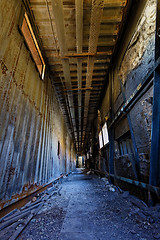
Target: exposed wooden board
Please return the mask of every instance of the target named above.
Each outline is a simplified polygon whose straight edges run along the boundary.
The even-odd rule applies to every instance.
[[[63,56],[62,56],[59,54],[55,53],[55,52],[50,46],[50,48],[47,46],[43,48],[45,49],[43,50],[48,51],[47,56],[49,56],[55,58],[61,59],[74,58],[87,58],[89,56],[94,56],[98,58],[99,57],[107,57],[112,55],[112,50],[110,50],[102,52],[97,52],[93,53],[89,52],[91,53],[88,52],[84,53],[86,52],[80,53],[68,53]]]
[[[77,72],[78,74],[79,70],[81,70],[81,73],[83,70],[83,72],[87,71],[87,66],[83,66],[83,68],[81,63],[81,66],[71,66],[70,64],[69,68],[70,66],[70,72]],[[94,72],[99,71],[104,71],[108,68],[108,64],[104,64],[106,65],[102,65],[96,66],[94,68]],[[53,69],[55,73],[58,72],[63,72],[63,65],[58,67],[57,65],[55,68],[55,65],[51,65],[50,63],[51,69]],[[80,61],[82,60],[77,60]],[[81,75],[80,78],[81,80]],[[79,67],[81,68],[79,69]]]
[[[56,67],[58,67],[62,66],[62,63],[60,59],[60,61],[56,61],[58,60],[51,57],[48,57],[48,62],[50,66],[53,65]],[[99,59],[95,60],[95,66],[103,65],[107,65],[106,66],[110,63],[110,58],[106,58],[108,59]],[[71,67],[73,64],[73,66],[75,65],[76,67],[77,63],[77,59],[70,59],[70,63]],[[87,58],[82,60],[82,64],[83,66],[87,66]]]
[[[101,76],[105,77],[106,76],[106,72],[100,72],[96,73],[96,71],[94,74],[94,71],[92,77],[95,76]],[[64,77],[64,75],[62,74],[56,73],[55,72],[54,77],[60,77],[58,76]],[[73,77],[77,77],[77,73],[72,73],[71,75],[71,79]],[[82,72],[82,76],[86,76],[86,73]]]
[[[92,53],[96,53],[97,49],[98,39],[100,30],[100,26],[103,14],[104,2],[105,1],[95,0],[93,1],[92,2],[91,23],[90,28],[89,46],[89,50],[88,51]],[[94,57],[88,57],[87,75],[86,80],[86,87],[90,87],[92,83],[92,79],[94,64]],[[86,130],[87,122],[88,111],[89,107],[90,96],[90,92],[86,91],[84,103],[84,114],[83,131],[85,131]],[[84,139],[85,135],[83,133],[82,137],[82,141],[84,144]]]
[[[105,0],[104,3],[104,8],[123,7],[126,5],[127,1],[128,0]],[[35,0],[31,0],[30,3],[31,3],[31,7],[34,9],[35,8],[41,8],[39,7],[43,8],[44,7],[45,9],[45,2],[41,0],[39,1]],[[64,2],[64,6],[62,7],[67,8],[75,8],[74,2],[74,0],[72,4],[65,4],[65,0]],[[90,10],[91,6],[91,2],[92,4],[91,0],[89,1],[85,1],[84,8],[85,10],[85,8],[89,8]],[[51,5],[51,3],[48,4]]]
[[[105,40],[101,41],[100,42],[100,38],[98,42],[98,47],[106,47],[106,46],[110,47],[114,47],[115,45],[115,41],[113,40],[103,41]],[[84,42],[83,45],[83,47],[87,47],[89,43],[90,42]]]
[[[68,51],[66,42],[65,33],[64,17],[63,8],[63,4],[62,0],[51,0],[52,6],[52,10],[54,15],[56,27],[58,38],[60,48],[61,56],[63,57],[67,52]],[[65,84],[66,88],[70,88],[72,87],[71,82],[69,65],[69,61],[67,58],[66,60],[62,60],[63,70],[64,70]],[[71,115],[71,120],[74,132],[76,131],[75,115],[75,113],[74,108],[70,109],[70,106],[74,106],[73,99],[73,97],[71,93],[69,93],[68,96],[68,103],[65,104],[69,104],[68,108],[68,115]],[[75,139],[77,142],[77,138],[75,134]]]
[[[67,48],[65,34],[64,16],[63,9],[63,4],[62,0],[51,0],[53,14],[54,14],[55,21],[58,38],[58,42],[59,40],[60,46],[61,56],[64,56],[67,52]]]
[[[108,30],[106,29],[104,29],[100,30],[100,36],[113,36],[111,35],[115,36],[118,35],[118,30],[114,30],[114,28],[112,28]],[[42,40],[47,40],[54,37],[53,36],[51,33],[49,36],[49,33],[45,35],[45,33],[44,35],[41,29],[40,32],[40,37],[44,39]],[[74,35],[75,33],[75,32],[71,26],[71,30],[66,30],[66,35],[69,34]],[[89,37],[89,32],[90,31],[86,30],[84,32],[83,30],[83,34],[85,37]]]

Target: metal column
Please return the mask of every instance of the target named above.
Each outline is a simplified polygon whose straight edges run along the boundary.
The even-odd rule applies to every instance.
[[[154,74],[154,85],[153,104],[152,123],[152,127],[151,146],[150,167],[150,185],[156,186],[160,186],[160,67],[158,66]],[[155,52],[155,59],[156,63],[159,60],[160,56],[160,0],[157,0],[157,10],[156,29],[156,33]],[[156,200],[154,195],[151,197],[155,198],[152,200]]]
[[[152,129],[151,148],[150,169],[150,184],[156,186],[160,186],[160,76],[159,72],[155,71],[154,78],[154,88],[153,105],[152,124]]]
[[[114,174],[114,125],[112,125],[109,130],[109,172],[110,174]],[[114,117],[113,106],[113,71],[111,71],[109,75],[110,87],[110,123],[111,123]]]

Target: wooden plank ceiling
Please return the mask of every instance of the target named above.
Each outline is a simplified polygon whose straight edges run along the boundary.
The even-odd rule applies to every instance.
[[[53,76],[53,83],[56,89],[63,111],[66,121],[69,125],[76,144],[77,151],[80,153],[83,149],[85,143],[92,123],[97,113],[97,109],[103,87],[105,83],[107,72],[116,44],[121,28],[124,14],[126,11],[128,4],[128,0],[42,0],[29,0],[29,6],[34,16],[35,21],[43,47],[43,53],[46,58]]]

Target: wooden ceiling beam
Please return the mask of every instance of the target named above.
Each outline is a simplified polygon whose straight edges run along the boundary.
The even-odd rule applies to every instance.
[[[118,30],[114,30],[112,27],[111,29],[107,29],[107,30],[104,29],[100,30],[100,36],[114,36],[118,35]],[[42,35],[41,33],[40,35],[45,41],[45,39],[49,40],[47,39],[52,39],[53,37],[53,35],[47,35],[49,34],[45,35],[44,34]],[[89,37],[89,30],[85,30],[84,32],[83,30],[83,34],[85,37]],[[73,34],[76,32],[72,31],[68,31],[70,30],[66,31],[66,34]]]
[[[53,61],[55,60],[51,57],[48,57],[48,62],[50,66],[61,67],[62,67],[62,63],[60,59],[60,61]],[[101,65],[105,65],[110,63],[110,58],[106,58],[108,59],[97,59],[96,58],[95,63],[94,65],[96,66]],[[74,65],[77,66],[77,59],[73,59],[70,61],[70,65]],[[87,58],[83,60],[82,59],[82,64],[83,66],[87,66],[88,61]]]
[[[62,59],[77,58],[87,58],[91,56],[92,57],[99,57],[106,56],[104,57],[111,56],[113,52],[112,50],[111,50],[103,52],[97,52],[93,53],[91,52],[75,53],[68,53],[62,56],[62,55],[63,54],[59,55],[55,53],[54,53],[53,49],[49,48],[47,46],[45,47],[44,48],[45,51],[49,51],[51,53],[47,53],[47,56],[50,56],[54,58]]]
[[[101,76],[105,77],[106,75],[106,71],[102,71],[104,72],[93,72],[93,76],[100,76],[101,78]],[[65,74],[56,73],[53,72],[53,77],[62,77],[63,79],[64,75]],[[77,72],[76,74],[75,72],[71,74],[71,79],[73,77],[77,77]],[[86,73],[82,72],[82,76],[86,77]]]
[[[97,52],[97,48],[98,40],[100,29],[101,20],[103,16],[104,0],[92,0],[91,22],[90,27],[89,46],[89,53],[93,53],[93,54]],[[90,56],[88,58],[87,74],[86,81],[86,87],[89,88],[92,84],[92,77],[93,73],[94,65],[95,58]],[[84,114],[83,131],[82,139],[84,139],[86,127],[87,125],[87,119],[89,107],[90,95],[90,91],[86,91],[85,95],[84,104]],[[81,143],[84,144],[84,143],[85,142]]]
[[[66,42],[65,31],[64,17],[63,8],[63,1],[61,0],[51,0],[52,10],[54,16],[57,33],[58,40],[60,49],[61,56],[64,57],[66,53],[67,55],[68,50]],[[75,112],[74,109],[69,107],[74,105],[72,93],[71,93],[67,95],[68,99],[68,102],[66,98],[66,103],[68,110],[68,114],[70,118],[71,124],[72,128],[73,126],[73,131],[76,132]],[[68,59],[62,59],[62,63],[64,72],[65,84],[66,88],[70,88],[72,87],[70,74],[69,61]],[[77,137],[74,133],[75,141],[77,141]]]
[[[115,8],[124,7],[126,5],[127,1],[128,0],[104,0],[104,9],[107,8]],[[31,0],[30,3],[32,9],[46,8],[44,7],[46,6],[44,1],[40,1],[36,2]],[[75,9],[75,5],[73,4],[68,4],[68,1],[66,5],[65,1],[64,0],[63,3],[63,8],[68,9]],[[84,9],[90,9],[91,7],[91,5],[89,1],[84,3]],[[48,4],[51,8],[51,4],[50,2]]]
[[[99,71],[106,71],[108,69],[109,63],[107,64],[102,64],[98,66],[94,66],[94,72]],[[58,67],[56,66],[55,68],[55,65],[50,65],[51,67],[51,71],[52,69],[55,73],[58,72],[63,72],[63,66]],[[71,64],[70,67],[70,72],[77,72],[75,71],[80,72],[78,71],[79,69],[75,66],[76,67],[71,67]],[[83,70],[83,72],[87,71],[87,66],[83,66],[83,68],[81,63],[81,73]]]

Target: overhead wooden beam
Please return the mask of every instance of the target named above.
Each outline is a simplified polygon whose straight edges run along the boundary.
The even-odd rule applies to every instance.
[[[51,52],[46,54],[48,55],[46,56],[50,56],[54,58],[62,59],[77,58],[88,58],[90,56],[98,57],[105,56],[111,56],[113,52],[112,50],[107,51],[103,52],[97,52],[93,53],[91,52],[81,53],[83,52],[79,53],[68,53],[62,56],[63,55],[59,55],[53,52],[53,50],[50,49],[47,49],[47,47],[45,48],[44,46],[46,52],[47,51]],[[52,51],[48,51],[50,50]]]
[[[61,60],[57,60],[52,58],[53,57],[49,55],[48,60],[48,62],[50,66],[53,65],[56,67],[57,66],[62,66],[62,64]],[[95,62],[95,66],[109,64],[110,62],[110,57],[106,57],[108,58],[100,59],[96,59]],[[70,65],[74,65],[77,66],[77,60],[76,58],[72,58],[74,59],[70,60]],[[82,64],[83,66],[87,66],[88,60],[86,57],[84,60],[83,58]]]
[[[127,0],[104,0],[104,8],[114,8],[112,7],[116,8],[125,7],[125,6],[127,2]],[[45,7],[46,6],[44,1],[39,1],[37,2],[32,2],[30,3],[31,7],[31,9],[44,9]],[[73,4],[65,4],[65,1],[64,3],[64,8],[67,9],[75,9],[75,5]],[[85,3],[84,9],[90,9],[91,5],[90,7],[90,3],[88,0],[88,3]],[[48,5],[51,6],[51,4],[49,1]]]
[[[104,1],[105,0],[92,0],[91,23],[90,26],[89,49],[89,51],[87,52],[95,54],[97,52],[97,48],[98,40],[100,29],[101,20],[103,15]],[[89,56],[88,59],[87,73],[86,82],[86,88],[90,87],[92,84],[92,78],[94,66],[94,62],[95,60],[94,56]],[[87,119],[89,107],[90,95],[90,91],[86,91],[84,103],[84,112],[83,131],[82,140],[84,141],[85,132],[87,125]],[[82,144],[84,144],[83,142]]]
[[[95,56],[111,56],[113,52],[110,50],[109,51],[101,52],[94,52],[80,53],[70,53],[65,55],[65,57],[71,58],[69,57],[83,57],[81,58],[85,57],[84,58],[86,57],[93,56],[97,57]]]
[[[113,27],[110,29],[101,29],[100,31],[100,35],[103,36],[114,36],[118,35],[118,29],[114,30]],[[40,34],[40,37],[44,39],[52,39],[53,37],[53,35],[49,34],[51,35],[47,34]],[[89,37],[89,31],[87,30],[83,30],[83,34],[85,37]],[[69,30],[65,32],[67,33],[65,34],[74,34],[75,32],[74,30],[70,31]]]
[[[56,28],[57,32],[57,34],[60,50],[61,56],[64,57],[66,53],[67,55],[68,50],[66,42],[65,33],[64,15],[63,10],[63,1],[61,0],[51,0],[52,9],[55,21]],[[71,92],[67,95],[68,99],[66,99],[66,103],[68,107],[68,115],[70,116],[71,124],[73,128],[73,131],[76,132],[77,130],[76,131],[75,113],[74,108],[69,108],[73,106],[74,106],[73,100],[73,96]],[[68,59],[62,59],[63,71],[64,72],[65,84],[66,88],[72,88],[71,79],[70,74],[69,61]],[[77,137],[75,133],[74,135],[76,143],[77,141]]]
[[[63,7],[63,1],[61,0],[51,0],[52,8],[53,13],[55,21],[57,34],[58,35],[58,39],[60,47],[61,54],[62,58],[67,52],[68,51],[66,43],[65,32],[64,18]]]
[[[127,1],[128,0],[104,0],[104,8],[122,7],[124,7],[126,5]],[[44,1],[40,1],[36,2],[31,2],[30,4],[32,8],[41,8],[39,7],[45,8],[45,6],[46,6]],[[64,4],[64,8],[75,8],[74,4]],[[88,4],[86,1],[84,8],[84,9],[88,9],[89,8],[90,10],[90,3],[88,0]],[[48,5],[50,6],[51,4],[49,1]]]
[[[106,71],[102,71],[104,72],[93,72],[93,76],[100,76],[101,78],[101,76],[105,77],[106,75]],[[55,73],[54,76],[55,77],[60,77],[61,75],[62,78],[65,77],[64,74]],[[71,74],[71,79],[73,77],[77,77],[77,72],[76,74],[75,72]],[[86,74],[87,73],[82,72],[82,76],[84,76],[85,78]]]
[[[106,71],[104,70],[108,69],[109,63],[108,64],[104,64],[106,65],[102,64],[97,66],[94,66],[94,72],[99,71]],[[63,72],[63,66],[55,67],[55,66],[50,64],[51,68],[51,71],[52,69],[55,73],[58,72]],[[78,71],[79,69],[75,66],[76,67],[71,67],[71,64],[70,67],[70,72],[77,72],[75,71],[80,72]],[[83,67],[81,66],[80,70],[84,72],[87,71],[87,66],[82,65],[84,66]],[[78,61],[79,63],[79,60]]]

